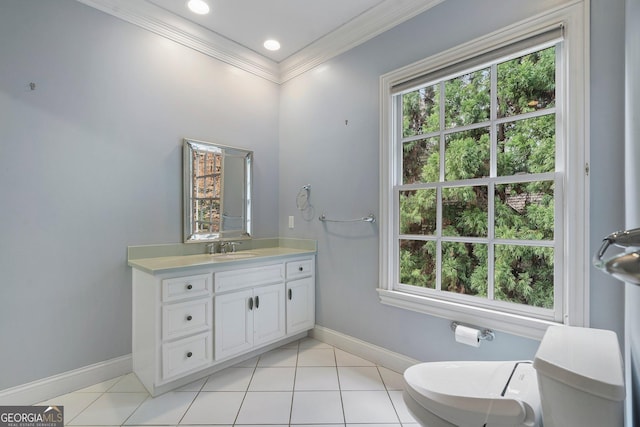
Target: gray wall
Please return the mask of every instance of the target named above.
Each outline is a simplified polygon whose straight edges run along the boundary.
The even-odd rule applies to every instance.
[[[281,93],[280,129],[280,231],[282,235],[318,238],[317,324],[324,326],[421,360],[532,358],[538,346],[537,341],[499,333],[496,340],[477,349],[455,344],[448,321],[381,305],[376,292],[378,281],[378,228],[369,224],[321,224],[316,217],[323,212],[335,218],[356,218],[378,210],[378,155],[379,133],[378,84],[380,75],[536,14],[563,1],[491,0],[449,0],[423,14],[283,85]],[[592,189],[591,196],[592,248],[598,248],[603,236],[624,225],[621,161],[623,157],[624,0],[593,0],[591,24],[591,98]],[[623,286],[594,270],[591,277],[591,310],[592,326],[614,330],[623,337]],[[311,184],[311,201],[315,209],[314,214],[297,212],[295,205],[295,196],[299,188],[306,183]],[[287,229],[287,215],[296,215],[296,228]]]
[[[277,161],[278,86],[220,62],[72,0],[4,0],[0,5],[0,390],[131,353],[131,273],[125,262],[127,245],[181,242],[181,139],[186,136],[255,150],[255,231],[259,238],[278,235],[277,211],[278,173]],[[33,92],[28,87],[30,82],[37,84]]]

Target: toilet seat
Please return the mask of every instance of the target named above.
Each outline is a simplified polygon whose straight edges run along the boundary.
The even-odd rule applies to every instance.
[[[412,366],[405,371],[405,398],[410,409],[414,403],[419,405],[417,409],[423,408],[428,414],[436,416],[436,420],[424,419],[425,425],[481,426],[486,422],[487,426],[532,427],[539,427],[540,415],[540,401],[537,386],[536,373],[530,362],[511,361],[507,362],[475,362],[440,362],[424,363]]]

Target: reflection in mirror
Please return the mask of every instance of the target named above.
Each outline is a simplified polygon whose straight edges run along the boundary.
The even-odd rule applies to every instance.
[[[184,239],[185,243],[227,239],[245,239],[251,237],[251,217],[252,151],[245,150],[196,140],[185,139],[183,149],[184,219]]]

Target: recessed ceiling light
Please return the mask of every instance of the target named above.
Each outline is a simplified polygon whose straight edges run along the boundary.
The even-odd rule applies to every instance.
[[[209,13],[210,9],[208,4],[205,1],[201,0],[189,0],[187,3],[188,8],[193,12],[197,14],[203,15]]]
[[[271,51],[275,51],[279,50],[281,46],[279,42],[276,40],[271,39],[264,42],[264,47],[269,50]]]

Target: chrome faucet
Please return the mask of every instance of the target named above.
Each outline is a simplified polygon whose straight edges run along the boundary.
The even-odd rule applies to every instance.
[[[206,245],[206,249],[208,254],[216,254],[216,245],[218,245],[219,251],[218,253],[224,254],[228,252],[232,253],[236,253],[236,246],[243,243],[240,241],[221,241],[217,242],[213,242]],[[230,246],[230,252],[228,249]]]
[[[229,241],[227,242],[223,242],[225,249],[227,246],[231,246],[231,253],[235,253],[236,251],[236,246],[243,243],[240,241]]]

